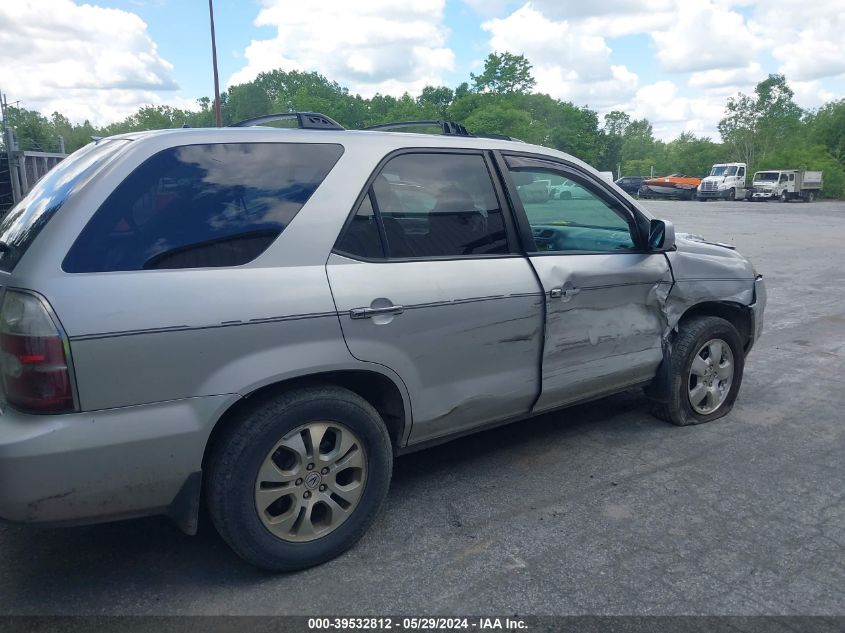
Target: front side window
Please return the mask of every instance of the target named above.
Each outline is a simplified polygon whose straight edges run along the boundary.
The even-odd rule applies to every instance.
[[[589,181],[552,166],[522,166],[519,162],[508,159],[510,174],[524,208],[538,252],[622,252],[632,250],[636,247],[626,213],[619,203],[606,198]]]
[[[745,177],[745,169],[744,167],[740,167],[737,174],[738,177]]]
[[[343,153],[342,146],[333,144],[231,143],[171,147],[149,158],[115,189],[84,228],[64,260],[63,269],[68,272],[90,272],[235,266],[247,263],[262,253],[288,225],[318,187]]]
[[[509,253],[502,209],[495,192],[484,158],[480,154],[412,153],[397,156],[388,161],[374,180],[368,196],[383,228],[386,254],[389,258],[421,258],[495,255]]]

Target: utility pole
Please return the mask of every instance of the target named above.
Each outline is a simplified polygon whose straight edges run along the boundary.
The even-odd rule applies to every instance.
[[[216,44],[214,20],[213,5],[213,0],[209,0],[210,27],[211,33],[212,57],[214,84],[214,92],[215,96],[214,105],[216,124],[217,128],[222,127],[222,118],[220,98],[218,73]]]
[[[19,174],[19,165],[17,141],[14,129],[8,125],[8,103],[5,94],[0,93],[0,110],[2,113],[2,128],[3,140],[7,156],[7,164],[9,172],[13,205],[20,201],[23,196]]]

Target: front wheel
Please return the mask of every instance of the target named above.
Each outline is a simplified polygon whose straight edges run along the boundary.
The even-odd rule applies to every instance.
[[[316,565],[339,555],[358,541],[374,519],[388,491],[392,468],[392,446],[385,426],[374,408],[358,395],[345,389],[327,386],[298,390],[255,404],[232,423],[225,435],[216,441],[209,459],[209,470],[205,491],[210,516],[221,537],[246,561],[268,570],[291,571]]]
[[[744,354],[739,335],[736,329],[729,321],[716,317],[697,317],[682,324],[673,345],[669,361],[671,386],[669,401],[654,403],[653,413],[658,417],[679,426],[698,424],[711,421],[727,415],[731,410],[740,388],[744,366]]]
[[[787,192],[783,191],[780,196],[780,202],[785,203],[789,202],[789,197]]]
[[[728,201],[733,201],[735,200],[736,194],[735,189],[730,189],[728,192],[727,197],[726,197]]]

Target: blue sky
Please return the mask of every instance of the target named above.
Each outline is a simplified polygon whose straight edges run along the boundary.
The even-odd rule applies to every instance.
[[[727,96],[750,89],[769,72],[785,72],[800,105],[811,108],[845,96],[845,15],[841,0],[815,0],[810,13],[799,0],[475,0],[325,0],[313,5],[296,0],[215,0],[220,77],[223,87],[252,79],[258,72],[275,68],[315,70],[361,94],[417,92],[427,83],[455,86],[479,69],[480,62],[493,49],[525,54],[533,65],[538,91],[604,112],[617,108],[651,120],[659,137],[670,138],[685,130],[713,137]],[[89,0],[88,5],[71,0],[21,0],[0,5],[0,86],[10,97],[47,114],[57,109],[75,120],[89,119],[99,124],[118,120],[146,103],[192,107],[198,97],[212,95],[207,7],[205,0]],[[799,9],[807,19],[792,20]]]

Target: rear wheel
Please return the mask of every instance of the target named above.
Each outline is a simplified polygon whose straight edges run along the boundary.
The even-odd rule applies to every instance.
[[[806,200],[807,202],[811,203],[815,200],[815,195],[813,191],[811,191],[807,193]]]
[[[744,368],[744,356],[739,334],[734,326],[726,320],[716,317],[697,317],[683,324],[674,343],[670,358],[671,387],[668,402],[654,402],[653,414],[676,425],[683,426],[702,423],[717,419],[729,413],[739,392]]]
[[[223,539],[245,560],[262,568],[287,571],[310,567],[339,555],[358,541],[374,519],[388,491],[392,467],[392,449],[388,433],[377,412],[358,395],[337,386],[297,390],[256,404],[232,425],[228,433],[217,441],[209,460],[209,471],[205,492],[212,521]]]

